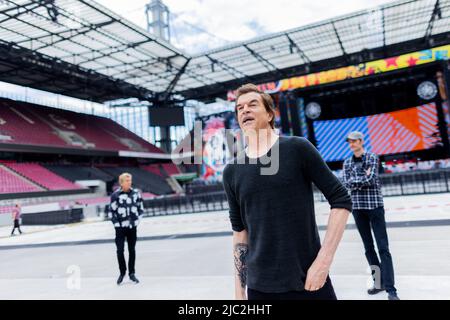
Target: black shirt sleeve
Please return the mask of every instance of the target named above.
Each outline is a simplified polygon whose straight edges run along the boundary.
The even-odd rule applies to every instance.
[[[305,173],[323,194],[329,203],[332,209],[335,208],[344,208],[350,211],[352,210],[352,202],[347,190],[340,181],[329,168],[314,145],[308,140],[304,138],[301,138],[302,144],[302,155],[304,159],[304,165]]]
[[[227,165],[223,173],[223,184],[229,206],[229,216],[233,231],[240,232],[245,229],[242,219],[240,207],[236,197],[236,195],[231,185],[232,184],[231,179],[231,168]]]

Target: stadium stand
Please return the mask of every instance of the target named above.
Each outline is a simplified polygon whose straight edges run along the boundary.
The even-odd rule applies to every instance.
[[[141,168],[154,174],[164,177],[168,177],[172,175],[178,174],[182,173],[181,172],[175,164],[171,163],[157,163],[159,164],[142,165]]]
[[[161,166],[161,164],[152,164],[148,165],[145,165],[141,166],[141,168],[156,175],[163,177],[166,177],[166,175]]]
[[[116,178],[105,172],[95,167],[89,166],[65,165],[56,165],[48,164],[44,165],[47,169],[64,178],[68,180],[73,182],[79,180],[96,180],[109,181]]]
[[[67,144],[55,134],[50,126],[38,118],[28,110],[24,108],[18,108],[21,104],[16,102],[0,99],[0,143],[10,143],[32,145],[41,145],[45,146],[49,145],[63,147]]]
[[[178,174],[181,173],[177,166],[175,164],[171,163],[163,163],[162,166],[166,173],[168,173],[170,175]]]
[[[52,108],[0,98],[0,143],[6,143],[32,145],[103,150],[115,151],[122,150],[129,151],[163,153],[163,151],[111,120],[97,116]]]
[[[2,182],[0,185],[0,193],[6,193],[4,194],[12,193],[33,192],[42,191],[43,189],[31,183],[24,178],[13,172],[1,164],[0,165],[0,181]]]
[[[101,169],[115,177],[118,177],[121,173],[126,172],[130,173],[133,177],[133,185],[142,190],[146,192],[150,192],[157,195],[170,194],[174,192],[164,177],[150,172],[146,170],[134,167],[102,167]]]
[[[48,190],[71,190],[82,189],[82,187],[71,182],[59,176],[48,170],[42,166],[36,163],[18,163],[10,161],[2,161],[3,164],[20,175],[38,184]]]
[[[97,117],[96,121],[99,126],[101,126],[103,130],[114,136],[124,144],[129,145],[131,150],[149,152],[159,153],[163,153],[163,151],[152,144],[144,140],[132,132],[121,126],[112,120],[107,118]]]
[[[11,214],[13,209],[16,206],[0,206],[0,214]]]

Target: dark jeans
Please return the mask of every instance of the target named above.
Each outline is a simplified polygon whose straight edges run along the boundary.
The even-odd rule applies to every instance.
[[[364,245],[366,258],[370,266],[376,266],[380,268],[381,274],[381,287],[386,289],[387,292],[395,292],[396,290],[394,280],[394,272],[392,258],[389,249],[388,237],[386,227],[384,206],[374,209],[357,209],[353,210],[353,214],[356,225],[362,239]],[[377,245],[379,255],[381,260],[381,265],[375,249],[371,230],[373,232]]]
[[[115,228],[116,232],[116,236],[115,241],[117,249],[117,256],[119,265],[120,273],[121,275],[125,275],[127,270],[124,254],[124,247],[125,239],[127,240],[129,256],[128,267],[129,275],[135,274],[135,261],[136,257],[135,248],[137,237],[137,227],[129,228],[122,228],[118,227],[120,228]]]
[[[16,227],[18,229],[20,234],[22,234],[22,232],[20,228],[20,224],[18,219],[15,219],[14,222],[14,226],[11,233],[12,236],[15,232]]]
[[[324,286],[320,289],[316,291],[305,291],[307,290],[299,291],[292,291],[280,293],[267,293],[247,288],[247,296],[248,300],[337,300],[330,278],[328,277],[326,282]]]

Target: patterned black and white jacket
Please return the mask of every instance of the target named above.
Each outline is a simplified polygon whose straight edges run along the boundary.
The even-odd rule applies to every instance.
[[[141,215],[144,213],[143,200],[139,192],[135,189],[131,188],[129,192],[125,192],[120,188],[111,195],[110,210],[111,220],[114,226],[115,227],[130,228],[137,227],[140,221]]]

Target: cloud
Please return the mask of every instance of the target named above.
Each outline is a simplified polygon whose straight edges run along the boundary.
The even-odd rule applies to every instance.
[[[247,40],[265,34],[287,30],[353,12],[371,8],[391,1],[385,0],[325,0],[320,1],[304,0],[280,0],[276,1],[262,0],[216,0],[212,1],[196,0],[164,0],[172,14],[171,22],[172,42],[178,47],[189,53],[193,53],[225,45],[233,42]],[[133,7],[128,7],[123,0],[96,0],[100,3],[144,28],[146,23],[144,7],[151,0],[133,0]]]

